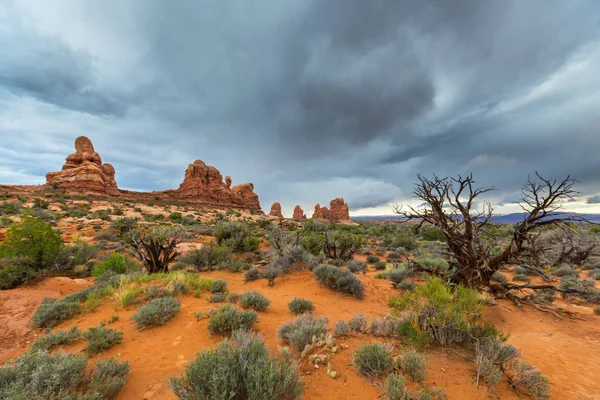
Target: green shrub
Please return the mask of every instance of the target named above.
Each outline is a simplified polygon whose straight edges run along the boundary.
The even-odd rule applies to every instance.
[[[428,371],[427,358],[425,355],[419,353],[414,350],[404,351],[401,356],[398,360],[398,365],[401,370],[406,373],[416,382],[424,382],[427,376]]]
[[[384,374],[391,372],[394,365],[394,361],[392,353],[389,347],[378,343],[373,343],[371,344],[364,344],[355,350],[353,357],[353,364],[359,374],[372,378],[377,378]]]
[[[315,308],[313,302],[309,300],[301,298],[295,298],[288,303],[288,307],[291,313],[295,315],[306,313],[311,313]]]
[[[133,272],[141,270],[139,266],[134,259],[125,254],[121,253],[112,253],[101,263],[95,264],[92,270],[92,276],[96,277],[109,272],[113,272],[117,274],[124,274]]]
[[[522,274],[515,274],[512,279],[514,281],[526,282],[530,282],[531,279],[526,275]]]
[[[215,349],[204,350],[196,354],[196,358],[186,369],[180,378],[172,378],[168,383],[178,398],[188,400],[243,399],[286,399],[293,400],[300,399],[303,389],[303,382],[297,365],[294,361],[293,355],[289,352],[283,351],[270,359],[262,337],[246,332],[236,332],[231,341],[227,340],[222,341]]]
[[[526,268],[521,266],[516,266],[518,267],[513,268],[512,272],[516,275],[517,274],[528,275],[530,272],[530,270]]]
[[[218,309],[210,319],[208,325],[208,329],[211,334],[229,335],[236,330],[249,330],[257,320],[257,315],[255,311],[241,311],[231,304],[225,304]]]
[[[136,323],[138,329],[143,329],[150,326],[162,325],[172,318],[178,313],[182,303],[177,299],[173,297],[160,297],[162,298],[153,299],[145,305],[139,308],[137,313],[130,318]]]
[[[14,265],[10,264],[3,268],[0,267],[0,290],[5,290],[14,288],[19,286],[35,278],[36,274],[33,270],[26,266],[18,265]]]
[[[227,292],[227,281],[220,279],[218,279],[213,282],[212,290],[211,288],[212,293],[223,293]]]
[[[213,235],[219,244],[224,244],[236,251],[253,251],[259,248],[260,239],[253,236],[251,231],[246,224],[239,222],[223,222],[216,225]]]
[[[381,271],[386,269],[387,265],[387,263],[382,261],[379,261],[375,263],[374,266],[375,269]]]
[[[505,275],[498,271],[497,271],[493,273],[490,279],[495,282],[501,283],[505,283],[508,282],[508,278]]]
[[[348,336],[350,332],[350,327],[349,329],[348,323],[342,320],[340,320],[335,323],[334,328],[334,332],[335,336]]]
[[[446,241],[446,239],[441,229],[435,228],[430,228],[425,230],[424,230],[421,235],[422,240],[427,241],[438,241],[442,242]]]
[[[518,362],[514,368],[514,373],[511,377],[511,386],[516,389],[524,392],[530,396],[535,400],[542,400],[550,398],[550,390],[547,378],[538,370],[526,362]]]
[[[346,261],[351,259],[354,253],[367,244],[367,242],[365,238],[359,235],[355,235],[349,232],[335,230],[325,232],[325,241],[323,247],[323,251],[327,257],[336,260]]]
[[[293,321],[287,321],[281,325],[278,331],[278,337],[282,339],[285,343],[289,344],[294,347],[299,351],[303,351],[306,346],[312,342],[313,337],[317,338],[326,332],[328,321],[328,317],[316,317],[311,314],[304,314],[299,316]]]
[[[213,243],[206,244],[199,248],[195,249],[191,252],[180,257],[180,261],[186,264],[195,266],[198,271],[209,271],[217,269],[217,267],[231,259],[231,250],[228,246],[223,246],[213,242]]]
[[[388,248],[392,248],[396,249],[398,248],[402,248],[408,251],[413,251],[417,249],[418,245],[415,239],[409,236],[400,235],[396,236],[389,236],[384,239],[383,244],[385,246]]]
[[[596,269],[589,272],[590,279],[591,278],[596,280],[600,280],[600,269]]]
[[[57,325],[61,322],[68,319],[77,314],[82,312],[82,307],[78,302],[74,302],[62,300],[58,301],[55,298],[45,297],[42,301],[31,320],[31,324],[33,328],[51,328]]]
[[[240,295],[235,293],[229,293],[227,297],[227,301],[233,304],[237,303],[239,301],[240,297]]]
[[[384,398],[387,400],[445,400],[447,397],[445,393],[440,389],[435,387],[431,389],[426,388],[421,388],[415,392],[409,392],[406,387],[406,383],[404,378],[401,374],[392,373],[388,377],[384,386]]]
[[[253,267],[243,273],[243,279],[244,283],[260,279],[262,278],[262,275],[259,269],[253,266]]]
[[[411,273],[408,269],[404,269],[396,268],[389,271],[388,271],[386,275],[387,279],[394,283],[394,286],[398,284],[408,277]]]
[[[341,293],[348,294],[360,299],[364,298],[364,288],[360,280],[349,271],[326,265],[321,265],[313,271],[314,275],[318,282],[331,289]]]
[[[26,352],[15,361],[10,361],[0,368],[0,396],[4,399],[82,399],[108,400],[114,398],[124,385],[126,381],[126,376],[130,369],[127,361],[120,363],[114,359],[99,361],[90,372],[86,369],[87,355],[66,354],[61,351],[51,354],[44,350]]]
[[[260,312],[265,311],[271,302],[263,295],[256,291],[250,291],[245,293],[240,296],[240,305],[246,309],[250,308],[256,311]]]
[[[54,263],[54,267],[56,270],[63,271],[73,270],[76,266],[85,264],[97,256],[99,250],[98,246],[89,244],[84,241],[80,240],[75,243],[76,244],[62,247]]]
[[[567,276],[578,277],[578,271],[568,266],[564,266],[556,270],[552,271],[553,276],[562,277]]]
[[[373,319],[369,328],[369,333],[370,333],[377,337],[395,338],[399,336],[400,330],[401,321],[395,318],[386,317],[385,318],[377,319],[378,318]]]
[[[444,345],[467,343],[481,336],[498,335],[497,331],[490,326],[476,324],[482,314],[486,303],[475,290],[461,286],[451,287],[447,285],[440,279],[436,277],[431,279],[427,284],[418,286],[413,291],[405,292],[402,296],[390,298],[389,304],[394,314],[400,317],[403,321],[400,328],[402,334],[407,336],[419,345],[433,342]]]
[[[478,379],[481,379],[491,386],[497,385],[500,381],[503,372],[512,368],[516,359],[520,357],[518,350],[512,345],[503,343],[498,340],[490,338],[487,338],[475,343],[475,357]]]
[[[90,354],[94,354],[102,352],[117,344],[121,343],[123,334],[121,331],[118,331],[111,328],[104,328],[101,323],[98,327],[91,327],[85,332],[83,334],[84,339],[88,341],[88,344],[85,350]]]
[[[348,325],[350,329],[352,332],[361,333],[366,333],[367,329],[367,321],[363,314],[356,314],[348,321]]]
[[[0,215],[6,216],[9,215],[17,215],[22,213],[23,207],[19,202],[15,201],[10,202],[4,201],[0,204]]]
[[[49,267],[57,257],[62,246],[62,240],[59,232],[53,229],[51,225],[43,221],[41,218],[26,213],[22,215],[20,222],[16,223],[6,231],[6,238],[0,246],[0,257],[19,257],[26,258],[30,266],[37,270]]]
[[[38,338],[32,345],[30,351],[49,350],[55,346],[70,344],[78,340],[81,336],[81,331],[76,327],[72,327],[71,329],[62,331],[52,332],[49,329],[46,335]]]
[[[214,293],[209,297],[208,301],[211,303],[224,303],[227,298],[227,294],[225,293]]]
[[[41,198],[34,198],[33,203],[33,207],[36,208],[44,209],[48,209],[50,204],[49,201]]]
[[[380,262],[380,258],[374,255],[368,255],[367,258],[367,262],[371,264],[374,264]]]
[[[412,290],[417,286],[412,282],[407,280],[405,281],[399,282],[395,287],[400,290]]]
[[[366,272],[367,268],[367,264],[361,261],[357,260],[351,260],[347,262],[347,264],[348,270],[352,272],[353,273],[358,273],[362,271]]]
[[[594,313],[597,315],[600,315],[600,306],[596,306],[594,309]]]
[[[279,268],[274,266],[275,265],[270,265],[265,268],[265,269],[262,274],[263,278],[267,280],[270,287],[274,286],[276,278],[282,275],[283,271]]]

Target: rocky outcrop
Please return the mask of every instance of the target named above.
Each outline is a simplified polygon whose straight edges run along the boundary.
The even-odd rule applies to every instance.
[[[47,173],[46,178],[47,184],[59,188],[75,191],[102,193],[112,195],[120,195],[115,179],[115,168],[110,164],[103,164],[100,155],[96,152],[92,143],[87,137],[81,136],[76,139],[75,144],[75,153],[69,155],[66,159],[61,171]]]
[[[277,217],[279,218],[283,218],[281,206],[282,205],[278,202],[274,202],[271,207],[271,209],[269,213],[269,216]]]
[[[330,207],[321,207],[320,204],[316,204],[312,218],[312,219],[323,220],[333,222],[350,221],[348,204],[344,202],[343,198],[336,198],[330,202]]]
[[[158,191],[150,193],[144,193],[119,190],[115,180],[115,168],[109,164],[103,164],[101,158],[88,138],[83,136],[76,139],[75,144],[76,152],[68,156],[61,171],[47,173],[47,185],[73,191],[88,192],[121,197],[125,199],[144,199],[149,196],[156,197],[166,200],[183,201],[204,206],[220,208],[232,208],[256,211],[262,213],[258,197],[254,192],[254,187],[252,183],[246,183],[231,187],[231,178],[227,175],[224,182],[220,171],[214,167],[206,165],[203,161],[197,160],[190,164],[186,170],[184,179],[179,188],[175,190]]]
[[[292,220],[301,222],[306,221],[307,218],[302,209],[299,205],[296,205],[293,212]]]
[[[246,183],[230,187],[232,178],[226,177],[225,183],[221,174],[217,168],[207,165],[201,160],[196,160],[186,169],[184,180],[175,193],[178,198],[194,202],[223,207],[232,207],[260,211],[260,205],[258,197],[254,192],[254,187],[252,183]]]

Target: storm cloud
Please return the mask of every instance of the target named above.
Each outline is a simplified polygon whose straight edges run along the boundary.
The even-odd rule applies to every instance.
[[[61,0],[51,2],[25,0],[0,6],[0,170],[1,183],[43,183],[45,172],[59,169],[76,135],[90,136],[104,159],[116,166],[119,187],[141,190],[176,188],[188,163],[199,157],[239,182],[253,181],[264,208],[279,200],[288,216],[296,203],[311,211],[315,203],[325,204],[334,197],[345,197],[353,212],[390,213],[387,204],[409,200],[416,173],[450,175],[472,172],[480,185],[497,187],[489,199],[501,207],[515,205],[520,187],[534,171],[553,177],[575,176],[584,196],[600,191],[600,74],[600,5],[594,1],[425,1],[383,0],[189,1],[131,0],[116,2]],[[593,207],[589,200],[576,206]]]

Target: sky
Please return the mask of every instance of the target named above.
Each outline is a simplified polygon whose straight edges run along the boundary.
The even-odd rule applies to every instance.
[[[300,204],[310,217],[315,203],[326,204],[335,197],[344,197],[354,215],[392,215],[391,204],[414,204],[412,193],[417,174],[447,176],[472,173],[478,185],[497,188],[486,197],[500,214],[517,211],[520,188],[535,171],[552,178],[576,177],[581,197],[564,206],[571,211],[600,212],[600,2],[593,0],[458,0],[452,1],[364,0],[124,0],[109,2],[101,0],[5,0],[0,3],[0,183],[43,184],[46,172],[60,170],[78,135],[89,136],[104,161],[114,165],[119,188],[144,191],[178,188],[188,164],[199,158],[233,178],[233,184],[252,182],[266,213],[275,200],[282,204],[284,215],[291,216],[294,205]]]

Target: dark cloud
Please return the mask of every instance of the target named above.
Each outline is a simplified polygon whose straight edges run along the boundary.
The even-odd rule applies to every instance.
[[[253,181],[264,205],[279,200],[286,207],[298,203],[306,207],[343,195],[353,209],[380,206],[409,197],[416,173],[446,175],[473,172],[479,185],[497,187],[499,206],[514,204],[513,196],[534,170],[558,178],[570,173],[580,180],[583,193],[597,193],[600,183],[597,160],[600,92],[600,6],[595,1],[521,1],[483,2],[464,0],[450,2],[395,0],[268,1],[252,2],[241,0],[219,2],[132,0],[110,5],[65,0],[62,6],[24,0],[7,11],[8,28],[0,32],[3,55],[0,61],[0,135],[25,139],[0,145],[13,161],[3,161],[0,167],[36,176],[48,166],[58,169],[75,136],[84,133],[93,139],[104,158],[116,166],[119,185],[136,189],[163,189],[177,186],[188,163],[200,157],[237,181]],[[47,155],[30,170],[20,158],[37,158],[45,150]],[[21,149],[36,133],[38,148]],[[26,103],[31,98],[53,107]],[[2,88],[20,98],[2,95]],[[19,117],[2,118],[8,113]]]
[[[600,195],[596,195],[589,197],[587,200],[587,204],[600,204]]]

